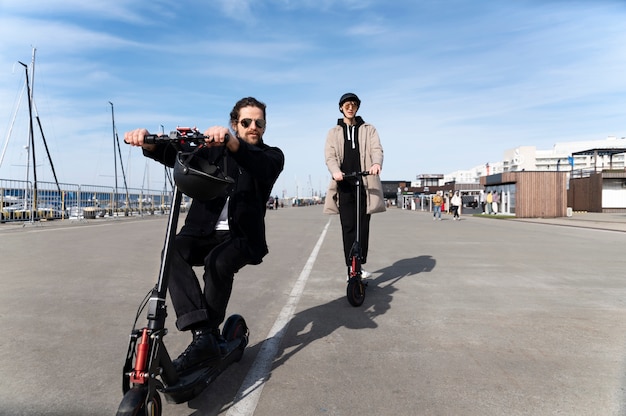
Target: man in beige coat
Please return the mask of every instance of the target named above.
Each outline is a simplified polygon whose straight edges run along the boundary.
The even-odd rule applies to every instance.
[[[383,162],[383,149],[377,132],[374,126],[364,121],[361,117],[356,115],[361,103],[357,95],[352,93],[346,93],[339,99],[339,109],[343,116],[328,133],[325,145],[325,161],[332,178],[326,196],[324,208],[324,213],[331,214],[339,214],[342,227],[342,231],[345,260],[348,267],[350,251],[356,236],[356,189],[353,183],[344,179],[344,173],[350,173],[368,171],[371,175],[363,177],[362,198],[360,223],[361,227],[360,240],[362,251],[362,264],[366,264],[368,251],[369,233],[369,226],[371,214],[385,211],[385,206],[382,185],[379,175],[381,171]],[[362,277],[369,277],[370,273],[363,270]]]

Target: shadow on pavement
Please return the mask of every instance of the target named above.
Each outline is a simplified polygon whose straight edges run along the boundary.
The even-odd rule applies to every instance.
[[[381,273],[377,278],[368,280],[368,288],[364,304],[359,308],[352,307],[344,296],[299,312],[292,317],[284,331],[281,343],[272,367],[274,369],[284,364],[287,360],[312,343],[328,336],[341,327],[352,329],[372,329],[378,327],[374,319],[390,310],[393,294],[397,289],[393,285],[403,278],[432,271],[437,263],[431,256],[423,256],[400,260],[389,266],[374,272]],[[266,340],[246,349],[243,362],[232,366],[199,396],[188,403],[189,407],[196,410],[192,415],[208,415],[217,414],[230,404],[236,394],[255,358]],[[270,372],[263,382],[267,382],[272,377]]]
[[[290,321],[283,339],[280,350],[274,363],[274,368],[280,366],[292,356],[314,341],[325,338],[339,328],[357,329],[376,328],[375,318],[391,308],[392,295],[397,289],[392,285],[405,277],[431,271],[435,266],[435,260],[430,256],[419,256],[414,258],[400,260],[388,267],[375,271],[382,274],[375,279],[369,280],[364,304],[359,308],[352,307],[344,296],[327,303],[304,310],[294,315]]]

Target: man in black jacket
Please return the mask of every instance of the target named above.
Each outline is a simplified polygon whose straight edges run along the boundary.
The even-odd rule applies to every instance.
[[[223,321],[232,289],[234,274],[247,264],[259,264],[268,252],[265,235],[265,211],[273,186],[283,168],[284,156],[280,148],[267,146],[263,141],[266,124],[266,105],[252,97],[246,97],[237,102],[230,114],[230,125],[234,138],[228,127],[214,126],[205,131],[206,146],[197,153],[203,158],[221,167],[235,182],[225,195],[208,201],[193,200],[183,227],[176,237],[169,279],[169,291],[177,317],[176,326],[181,331],[191,330],[193,338],[191,344],[173,363],[178,372],[183,374],[200,365],[206,365],[219,359],[220,355],[218,341],[220,325]],[[136,129],[125,134],[125,141],[129,144],[142,147],[144,155],[173,168],[178,150],[167,144],[145,144],[142,139],[150,133],[145,129]],[[192,267],[204,265],[204,292]]]

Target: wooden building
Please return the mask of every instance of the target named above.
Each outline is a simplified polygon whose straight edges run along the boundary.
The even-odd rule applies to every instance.
[[[604,170],[600,172],[582,171],[573,171],[570,180],[570,184],[568,192],[568,205],[575,211],[602,212],[626,212],[626,171],[622,170]]]
[[[574,153],[573,156],[589,156],[593,158],[593,168],[576,170],[571,172],[568,194],[568,205],[575,211],[604,212],[626,212],[626,169],[613,167],[613,157],[617,154],[626,153],[626,148],[595,148]],[[606,157],[607,155],[610,159],[608,170],[598,166],[598,157]]]
[[[514,215],[521,218],[533,218],[542,217],[546,218],[563,217],[567,215],[567,200],[568,172],[560,171],[514,171],[480,177],[480,181],[486,195],[490,192],[497,197],[497,214]]]

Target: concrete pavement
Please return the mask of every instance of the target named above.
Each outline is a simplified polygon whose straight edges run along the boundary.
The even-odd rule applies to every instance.
[[[574,212],[571,217],[549,218],[517,219],[515,221],[522,221],[539,223],[566,226],[599,229],[626,232],[626,213],[601,213],[579,212]]]
[[[260,266],[244,268],[237,276],[228,313],[242,313],[251,328],[250,345],[243,359],[189,404],[165,405],[164,415],[226,415],[286,304],[324,231],[328,227],[267,373],[260,382],[264,389],[249,414],[263,415],[625,415],[626,292],[624,246],[626,242],[626,214],[575,214],[567,219],[500,220],[463,215],[460,221],[433,221],[429,213],[395,209],[373,216],[370,257],[366,268],[373,273],[363,307],[353,308],[346,301],[338,217],[322,216],[320,206],[268,211],[267,224],[270,253]],[[51,222],[36,226],[1,225],[0,324],[0,415],[114,415],[121,398],[121,370],[136,306],[155,281],[166,220],[156,217],[143,219],[93,220],[76,223]],[[190,340],[174,328],[174,311],[170,308],[168,348],[175,356]]]

